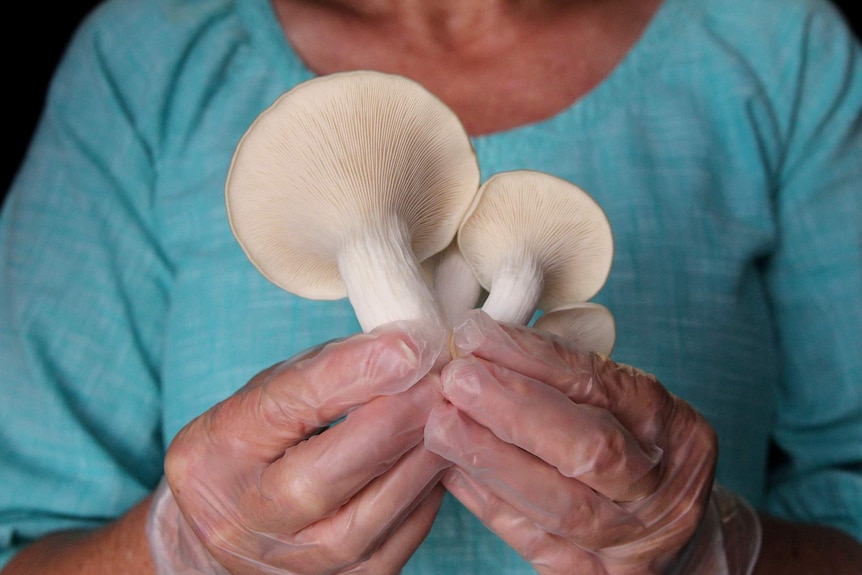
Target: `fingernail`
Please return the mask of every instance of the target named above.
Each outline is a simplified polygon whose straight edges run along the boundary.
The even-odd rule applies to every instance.
[[[445,405],[433,408],[427,417],[424,432],[424,444],[426,449],[445,458],[450,450],[451,444],[451,437],[452,418],[458,413],[452,405]]]
[[[446,345],[448,336],[447,332],[443,327],[427,321],[413,320],[407,320],[389,323],[373,330],[371,334],[378,334],[398,332],[403,334],[399,348],[403,355],[404,360],[410,365],[416,367],[425,367],[430,368],[435,362]]]
[[[480,347],[485,340],[494,338],[495,332],[501,328],[485,313],[480,310],[473,310],[464,318],[462,322],[454,327],[452,339],[452,345],[458,355],[468,355]]]
[[[457,405],[464,406],[479,397],[481,388],[479,371],[481,367],[477,362],[464,359],[455,359],[446,366],[441,375],[441,385],[444,396]]]
[[[663,456],[664,452],[662,448],[655,444],[652,444],[645,449],[644,453],[647,458],[652,464],[654,466],[659,463]]]

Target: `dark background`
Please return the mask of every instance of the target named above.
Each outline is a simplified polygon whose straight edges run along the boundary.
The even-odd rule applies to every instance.
[[[15,16],[7,19],[7,33],[3,35],[5,66],[7,79],[4,96],[6,108],[6,143],[0,185],[0,198],[1,202],[28,145],[33,128],[41,111],[48,82],[72,32],[86,13],[98,4],[98,0],[70,0],[53,3],[25,2],[16,4]],[[847,15],[857,34],[862,38],[862,19],[855,14],[850,19],[848,9],[859,0],[833,0]]]

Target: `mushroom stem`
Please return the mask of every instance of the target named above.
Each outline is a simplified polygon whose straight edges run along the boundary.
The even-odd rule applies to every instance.
[[[455,320],[463,313],[477,306],[482,296],[482,288],[475,276],[472,269],[458,249],[457,242],[453,241],[445,250],[434,256],[432,263],[433,287],[442,307],[445,316],[450,323]]]
[[[421,267],[411,248],[407,234],[394,224],[370,228],[364,236],[344,244],[337,254],[338,268],[349,298],[363,331],[367,332],[382,324],[404,319],[423,319],[443,325],[443,312],[423,277]]]
[[[537,309],[544,287],[543,274],[536,262],[529,259],[522,263],[512,263],[501,267],[495,272],[492,283],[493,287],[481,308],[497,321],[527,325]]]

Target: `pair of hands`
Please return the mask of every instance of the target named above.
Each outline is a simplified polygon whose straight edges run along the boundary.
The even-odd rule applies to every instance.
[[[326,345],[261,373],[237,393],[190,423],[173,441],[166,459],[166,482],[156,494],[147,531],[161,573],[398,573],[428,533],[447,489],[541,573],[661,573],[675,562],[708,513],[717,443],[711,428],[690,406],[667,392],[654,377],[603,357],[570,349],[548,334],[520,326],[500,325],[476,310],[450,334],[429,325],[395,324]]]

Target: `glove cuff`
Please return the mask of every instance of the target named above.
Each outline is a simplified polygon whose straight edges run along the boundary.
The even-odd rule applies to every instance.
[[[762,540],[762,528],[758,514],[746,500],[716,483],[713,488],[704,518],[695,534],[677,560],[669,575],[692,575],[709,573],[711,575],[748,575],[752,573],[760,552]]]
[[[212,557],[194,533],[183,516],[165,479],[163,478],[154,494],[146,526],[146,534],[156,571],[160,575],[229,575],[227,571]]]

